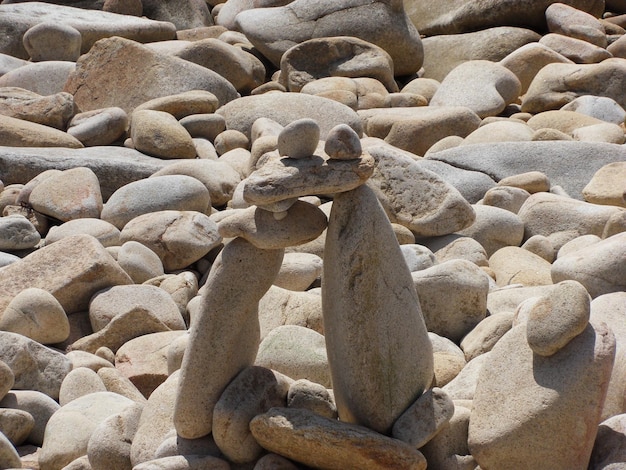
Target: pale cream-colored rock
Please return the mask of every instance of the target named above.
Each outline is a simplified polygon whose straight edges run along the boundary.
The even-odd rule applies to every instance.
[[[332,419],[337,419],[337,410],[331,390],[318,383],[312,382],[306,379],[300,379],[295,381],[290,385],[287,397],[287,406],[291,408],[301,408],[309,410],[319,415]]]
[[[392,436],[397,439],[404,441],[418,449],[432,439],[453,416],[455,406],[451,398],[441,389],[435,387],[424,392],[396,421],[392,429]]]
[[[183,359],[174,414],[174,420],[178,434],[186,438],[197,438],[211,433],[213,409],[225,387],[243,368],[254,363],[260,339],[258,312],[259,301],[272,284],[282,262],[283,250],[260,250],[242,238],[236,238],[225,246],[213,264],[202,292],[203,298],[200,311],[191,329],[189,343]],[[245,295],[240,294],[245,287]],[[205,381],[210,376],[210,383]]]
[[[210,91],[222,105],[236,98],[238,94],[234,87],[224,78],[215,72],[201,66],[182,59],[158,53],[136,42],[119,37],[112,37],[101,40],[79,59],[76,65],[76,70],[67,80],[64,90],[74,95],[75,102],[83,112],[117,105],[129,114],[138,106],[150,100],[194,90]],[[130,79],[131,75],[122,72],[131,70],[128,68],[145,70],[141,80]]]
[[[25,32],[22,39],[25,48],[32,62],[54,60],[75,62],[79,57],[81,52],[82,40],[81,33],[73,27],[69,25],[61,23],[47,22],[44,21],[35,25]]]
[[[131,467],[130,454],[132,441],[137,430],[141,414],[143,410],[143,405],[137,404],[128,407],[119,413],[113,414],[98,424],[89,437],[87,448],[87,454],[92,470],[106,470],[114,468],[126,468]]]
[[[436,245],[431,247],[435,255],[436,261],[440,263],[454,259],[463,259],[472,262],[478,266],[488,266],[488,260],[486,252],[483,246],[477,241],[469,237],[456,237],[443,246]]]
[[[468,362],[480,355],[490,351],[503,335],[512,328],[514,314],[511,312],[503,312],[489,315],[484,319],[461,340],[460,346],[463,351]]]
[[[198,278],[193,272],[185,271],[175,275],[171,274],[157,277],[145,282],[144,284],[154,285],[166,291],[172,298],[176,304],[187,325],[189,323],[189,315],[187,311],[187,305],[190,300],[198,294]]]
[[[460,145],[462,146],[490,142],[515,141],[531,141],[533,137],[534,133],[533,129],[523,122],[519,122],[512,120],[500,120],[492,122],[486,122],[486,118],[479,128],[475,130],[466,137]]]
[[[222,239],[218,232],[217,226],[209,217],[202,213],[193,211],[164,210],[145,214],[136,217],[126,224],[121,233],[121,243],[133,240],[145,245],[158,255],[166,272],[184,268],[203,257],[212,249],[220,244]]]
[[[146,402],[146,399],[133,383],[116,368],[114,367],[101,367],[97,372],[100,378],[108,391],[122,395],[142,405]]]
[[[626,208],[626,177],[626,162],[613,162],[604,166],[596,172],[582,192],[586,201],[595,204],[614,205]]]
[[[502,178],[498,183],[499,186],[511,186],[526,190],[531,194],[539,192],[549,192],[551,184],[548,178],[544,173],[537,171],[529,171],[531,172],[522,173]]]
[[[166,175],[184,175],[196,178],[204,184],[209,191],[211,204],[216,207],[224,206],[232,197],[236,186],[241,180],[241,176],[229,164],[219,161],[214,161],[206,159],[197,159],[193,160],[186,160],[173,163],[155,172],[151,177],[156,177]]]
[[[420,303],[409,272],[390,224],[373,191],[365,185],[352,191],[337,194],[334,199],[326,239],[322,291],[325,336],[332,381],[340,419],[346,422],[357,423],[382,432],[388,432],[396,418],[429,386],[433,376],[433,364],[432,349],[420,307]],[[373,265],[378,267],[374,272],[364,268]]]
[[[76,112],[72,95],[63,92],[51,95],[44,96],[22,88],[16,87],[4,87],[0,89],[0,114],[52,127],[57,129],[64,130]]]
[[[321,296],[313,293],[292,291],[273,285],[261,299],[259,303],[259,319],[261,327],[261,339],[265,338],[272,330],[282,325],[296,325],[309,328],[321,334],[324,333],[322,314]]]
[[[320,128],[315,120],[308,118],[304,118],[292,122],[285,126],[278,135],[278,152],[281,157],[286,156],[292,158],[299,159],[312,156],[315,152],[320,140]]]
[[[437,263],[434,254],[427,247],[417,244],[400,244],[400,247],[408,267],[411,272],[417,271],[431,267]]]
[[[428,331],[438,334],[454,341],[458,341],[486,316],[486,304],[489,287],[489,280],[479,267],[469,261],[456,259],[437,264],[429,268],[411,273],[413,283],[417,292],[421,309]]]
[[[270,331],[260,344],[255,363],[256,365],[277,371],[295,380],[306,379],[329,388],[332,386],[324,338],[321,334],[308,328],[296,325],[281,325]]]
[[[114,246],[119,246],[119,241],[120,233],[119,229],[109,222],[96,218],[85,217],[85,218],[74,219],[57,226],[51,226],[45,238],[45,244],[49,245],[62,239],[71,236],[79,234],[85,234],[93,236],[105,247]]]
[[[60,408],[58,402],[43,393],[32,390],[11,390],[0,402],[0,408],[21,410],[31,415],[34,419],[34,425],[26,438],[28,442],[39,447],[43,446],[45,428],[51,416],[57,412]]]
[[[400,91],[403,93],[411,93],[422,96],[429,102],[436,91],[441,82],[431,78],[416,78],[407,83]]]
[[[324,151],[332,159],[348,160],[352,159],[359,158],[362,152],[362,146],[358,134],[349,126],[345,124],[339,124],[330,130],[327,136],[324,145]]]
[[[0,384],[3,386],[0,389],[0,400],[12,389],[15,382],[15,377],[13,372],[11,368],[4,361],[0,361]]]
[[[197,89],[151,99],[142,103],[135,108],[135,111],[146,110],[162,111],[172,115],[179,120],[191,115],[213,113],[217,110],[220,104],[218,99],[212,92]]]
[[[422,157],[430,147],[445,137],[454,136],[465,137],[480,126],[481,119],[475,112],[463,106],[449,106],[378,109],[361,110],[357,113],[362,117],[364,132],[371,137],[377,137],[394,146]]]
[[[600,119],[580,113],[560,109],[547,111],[536,114],[527,121],[528,125],[535,130],[546,128],[552,128],[560,131],[566,134],[572,135],[578,129],[589,126],[599,124],[606,124]]]
[[[496,207],[507,210],[516,214],[526,200],[530,195],[530,193],[524,189],[508,186],[497,186],[489,189],[485,194],[482,200],[482,204]]]
[[[66,340],[70,333],[70,325],[66,314],[61,304],[52,294],[45,290],[38,288],[26,288],[14,297],[0,316],[0,330],[21,334],[43,344],[59,343]]]
[[[70,75],[76,68],[76,64],[72,61],[55,61],[31,62],[21,67],[17,68],[6,73],[0,77],[0,87],[17,87],[29,90],[42,95],[51,95],[63,92],[65,83]]]
[[[216,136],[214,142],[215,149],[218,155],[222,155],[232,150],[240,148],[247,149],[250,147],[250,142],[248,137],[241,131],[234,129],[226,129]]]
[[[464,353],[456,344],[449,339],[429,331],[428,335],[432,345],[434,360],[434,372],[433,387],[443,387],[455,378],[462,370],[466,364]]]
[[[614,100],[608,97],[584,95],[575,99],[561,108],[563,110],[573,111],[597,118],[609,123],[617,124],[618,125],[623,123],[626,117],[626,111]]]
[[[531,252],[539,256],[544,259],[550,263],[552,263],[556,257],[556,251],[553,244],[548,237],[541,235],[534,235],[524,242],[524,244],[520,247]]]
[[[549,64],[542,68],[533,81],[522,101],[522,111],[529,112],[533,114],[552,109],[558,109],[578,97],[585,95],[605,96],[613,99],[624,108],[626,104],[622,91],[624,87],[624,72],[626,65],[622,59],[615,58],[605,60],[597,64]],[[612,81],[611,77],[616,77]]]
[[[282,56],[280,62],[280,74],[278,80],[289,92],[300,92],[303,86],[319,78],[334,76],[347,77],[370,77],[378,80],[391,92],[398,91],[398,86],[394,80],[394,64],[390,55],[382,48],[370,42],[352,36],[335,35],[331,37],[323,37],[310,39],[295,45],[288,49]]]
[[[0,135],[0,140],[4,145],[18,147],[56,147],[79,148],[84,147],[79,141],[70,135],[57,129],[33,122],[0,114],[0,122],[1,126]]]
[[[569,5],[560,3],[556,3],[549,6],[546,10],[546,19],[549,31],[552,32],[583,40],[602,48],[606,48],[607,42],[606,31],[600,20],[590,14],[575,8]]]
[[[526,323],[527,327],[526,337],[529,345],[533,352],[542,356],[550,356],[556,353],[564,347],[574,338],[583,332],[589,323],[590,313],[590,300],[589,295],[583,286],[575,281],[564,281],[557,284],[550,296],[539,298],[529,309]]]
[[[123,244],[120,248],[117,257],[118,264],[127,272],[134,282],[139,284],[156,277],[163,275],[164,271],[163,265],[157,254],[144,245],[132,240]]]
[[[481,467],[512,468],[538,468],[549,462],[553,469],[586,469],[592,449],[611,372],[615,349],[615,337],[605,326],[589,326],[556,353],[547,357],[534,354],[526,339],[526,325],[522,324],[515,327],[505,334],[488,355],[480,374],[474,397],[469,426],[468,442],[470,451]],[[581,403],[580,396],[585,396],[585,402]]]
[[[223,216],[218,222],[219,234],[224,238],[242,237],[261,249],[278,249],[307,243],[317,238],[326,228],[327,222],[326,215],[315,205],[302,201],[297,201],[283,213],[284,217],[276,217],[276,213],[253,206],[248,208],[222,212]]]
[[[168,112],[146,109],[133,111],[130,133],[134,148],[146,154],[160,158],[169,159],[190,159],[196,157],[196,151],[191,137],[184,127]]]
[[[112,355],[113,361],[110,361],[96,354],[83,351],[69,351],[64,355],[72,362],[72,370],[79,368],[88,368],[96,372],[102,368],[114,368],[114,355]]]
[[[585,40],[578,39],[560,34],[549,33],[543,36],[539,42],[552,49],[558,53],[578,64],[595,64],[612,57],[612,54],[602,47],[597,46]]]
[[[522,86],[520,93],[524,94],[527,90],[536,74],[546,65],[552,63],[573,63],[571,60],[555,51],[547,46],[538,42],[531,42],[513,51],[501,60],[500,64],[512,71],[518,78]]]
[[[474,210],[460,192],[437,174],[418,165],[413,159],[384,145],[376,147],[368,146],[367,151],[374,159],[376,163],[374,172],[367,184],[375,193],[391,222],[400,224],[408,228],[417,236],[425,237],[443,235],[458,231],[471,225],[475,217]]]
[[[59,396],[59,404],[63,406],[76,399],[91,393],[103,392],[107,391],[106,387],[96,372],[89,368],[83,367],[78,367],[71,370],[64,379],[61,385]]]
[[[480,355],[467,362],[460,372],[449,382],[441,387],[453,400],[471,400],[473,399],[480,372],[487,358],[491,351]]]
[[[35,422],[34,417],[28,412],[23,410],[7,408],[0,408],[0,432],[16,447],[23,444],[33,429]]]
[[[193,138],[204,138],[212,142],[214,141],[217,135],[226,130],[226,125],[224,117],[218,114],[212,113],[195,113],[179,120],[180,124],[188,131]]]
[[[217,457],[201,455],[176,455],[152,459],[132,467],[137,470],[179,469],[190,470],[228,470],[231,468],[228,462]]]
[[[365,468],[376,470],[395,467],[410,470],[421,470],[426,468],[426,461],[420,452],[401,441],[384,436],[367,428],[319,416],[307,410],[292,408],[272,408],[267,413],[259,415],[251,421],[250,428],[254,437],[264,448],[309,466],[325,468]]]
[[[572,132],[572,136],[575,140],[589,142],[603,142],[616,144],[620,145],[626,142],[626,137],[623,128],[618,125],[611,123],[599,123],[592,125],[586,126],[576,129]]]
[[[127,132],[129,125],[129,118],[125,111],[118,107],[109,107],[101,109],[78,113],[69,121],[67,131],[71,135],[77,139],[85,146],[90,146],[109,145],[122,138]]]
[[[622,291],[626,286],[626,265],[623,261],[626,254],[626,232],[622,232],[605,239],[588,247],[577,250],[563,256],[559,256],[552,266],[552,278],[555,283],[570,279],[580,282],[586,289],[592,298],[608,293]]]
[[[496,278],[496,284],[500,287],[513,284],[520,284],[526,286],[547,285],[552,284],[551,271],[551,264],[541,257],[531,252],[520,247],[509,246],[501,248],[492,255],[489,259],[489,266],[495,272]]]
[[[35,226],[25,217],[18,214],[5,216],[0,218],[0,250],[11,251],[24,250],[34,248],[40,242],[41,237]]]
[[[256,441],[252,435],[249,426],[252,419],[256,416],[266,412],[273,407],[285,407],[287,403],[287,394],[292,380],[279,372],[262,367],[252,366],[244,369],[228,384],[215,405],[213,416],[212,436],[221,451],[228,460],[234,463],[245,463],[254,461],[263,454],[263,449]]]
[[[464,106],[475,112],[479,117],[494,116],[498,114],[509,104],[516,100],[521,92],[521,83],[515,74],[505,67],[494,62],[483,60],[472,60],[463,63],[451,70],[442,81],[429,103],[430,106]]]
[[[0,465],[5,468],[22,468],[22,463],[20,457],[16,449],[4,433],[0,432]]]
[[[36,251],[19,261],[3,268],[0,272],[0,282],[3,287],[0,297],[0,311],[4,310],[13,297],[23,290],[25,285],[46,290],[55,296],[67,314],[85,310],[92,295],[99,290],[115,285],[131,284],[131,280],[95,238],[88,235],[76,235],[65,239]]]
[[[305,291],[315,280],[319,278],[322,272],[323,262],[322,258],[316,255],[308,253],[285,253],[280,270],[274,281],[275,286],[294,291]]]

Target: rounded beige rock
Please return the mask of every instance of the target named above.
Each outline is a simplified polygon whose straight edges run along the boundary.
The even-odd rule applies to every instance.
[[[131,118],[130,136],[135,149],[152,156],[165,159],[191,159],[196,157],[196,151],[191,137],[184,127],[170,114],[166,112],[147,109],[133,111]]]
[[[78,140],[85,146],[97,146],[110,145],[125,136],[129,126],[129,120],[128,116],[124,110],[118,107],[110,107],[108,108],[94,110],[76,114],[69,122],[67,132]]]
[[[0,217],[0,250],[7,251],[13,251],[34,248],[40,242],[41,237],[34,225],[25,217],[21,215],[11,215],[9,216]]]
[[[145,246],[138,242],[130,240],[122,245],[118,253],[117,260],[120,265],[129,275],[134,282],[138,284],[142,283],[148,280],[164,274],[163,264],[157,254]]]
[[[57,242],[62,239],[68,237],[78,234],[87,234],[96,238],[104,247],[115,246],[119,246],[120,242],[120,230],[112,224],[102,219],[85,217],[68,221],[60,225],[51,227],[46,236],[45,243],[47,245]]]
[[[54,60],[75,62],[79,57],[81,52],[82,40],[81,33],[73,27],[69,25],[61,23],[41,22],[32,27],[25,32],[23,38],[23,44],[30,57],[33,62],[47,61]]]

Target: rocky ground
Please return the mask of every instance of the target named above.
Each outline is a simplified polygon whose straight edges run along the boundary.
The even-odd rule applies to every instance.
[[[44,3],[3,0],[0,11],[0,467],[57,470],[363,469],[518,470],[625,469],[626,465],[626,7],[624,0],[483,0],[262,0],[90,0]]]

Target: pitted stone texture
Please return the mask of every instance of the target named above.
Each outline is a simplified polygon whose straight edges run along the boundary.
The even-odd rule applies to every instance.
[[[400,224],[408,228],[418,237],[445,235],[465,228],[473,223],[475,216],[473,208],[455,188],[438,175],[421,167],[411,158],[386,146],[368,147],[367,152],[377,161],[374,173],[367,183],[375,192],[391,222]]]
[[[139,43],[118,37],[114,37],[101,40],[78,60],[75,72],[69,77],[64,90],[74,95],[75,102],[83,112],[117,105],[129,114],[136,107],[149,100],[193,90],[204,90],[214,94],[222,104],[237,98],[238,94],[234,87],[224,78],[209,69],[182,59],[157,53]],[[141,80],[129,79],[135,75],[120,72],[129,68],[141,68],[144,72]]]
[[[394,71],[396,75],[408,75],[418,71],[423,62],[423,50],[419,34],[405,13],[402,2],[351,0],[339,3],[329,0],[318,2],[313,6],[302,0],[297,0],[285,6],[270,9],[266,8],[256,8],[242,12],[235,19],[236,29],[242,31],[261,53],[278,67],[282,55],[292,46],[313,38],[336,36],[349,36],[356,37],[374,44],[388,52],[394,63]]]
[[[427,462],[420,452],[401,441],[387,437],[363,427],[323,417],[307,410],[291,408],[272,408],[267,413],[259,415],[251,421],[250,428],[254,437],[264,448],[309,466],[324,468],[367,468],[371,470],[380,470],[394,467],[410,470],[424,470]]]
[[[355,190],[335,195],[326,240],[324,269],[322,279],[322,297],[325,335],[333,385],[339,416],[342,421],[361,424],[383,433],[388,432],[396,418],[430,385],[433,375],[432,348],[409,271],[387,218],[371,189],[363,185]],[[375,265],[379,268],[373,272],[364,267]]]

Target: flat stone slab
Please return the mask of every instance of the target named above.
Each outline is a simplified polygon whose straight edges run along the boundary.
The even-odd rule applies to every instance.
[[[30,58],[22,43],[23,34],[33,26],[45,22],[64,24],[75,28],[81,33],[82,41],[81,53],[87,52],[96,41],[103,38],[114,36],[118,36],[144,43],[165,40],[175,39],[176,28],[172,23],[101,11],[84,9],[38,2],[29,2],[25,3],[7,4],[0,5],[0,30],[4,33],[0,37],[0,52],[5,54],[24,59]]]
[[[583,200],[582,191],[599,169],[610,162],[626,161],[626,147],[614,144],[570,141],[541,141],[539,142],[506,142],[479,144],[448,149],[429,155],[426,159],[441,161],[462,169],[483,172],[498,181],[506,177],[531,171],[539,171],[545,174],[553,185],[559,185],[573,198]]]

